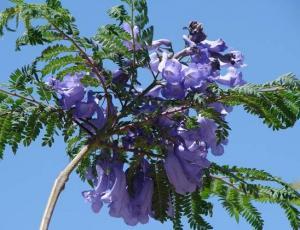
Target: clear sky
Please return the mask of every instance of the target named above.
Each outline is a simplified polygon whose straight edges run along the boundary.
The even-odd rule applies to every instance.
[[[229,0],[225,1],[217,0],[187,0],[183,1],[173,0],[149,0],[149,10],[151,22],[155,27],[155,38],[170,38],[173,42],[175,49],[179,49],[183,46],[182,35],[185,32],[181,29],[191,20],[198,20],[204,23],[208,39],[223,38],[229,46],[243,51],[248,67],[244,69],[244,77],[248,82],[261,83],[275,78],[284,73],[293,72],[300,77],[300,44],[300,0]],[[53,182],[58,173],[68,162],[65,152],[65,145],[59,136],[52,148],[41,148],[38,141],[29,148],[21,148],[15,157],[8,148],[3,159],[0,163],[0,230],[32,230],[37,229]],[[259,119],[247,114],[240,108],[236,108],[228,118],[232,128],[229,143],[223,156],[211,159],[219,163],[264,169],[290,182],[300,180],[299,166],[300,162],[299,138],[300,128],[299,121],[293,129],[274,132],[263,125]],[[85,229],[89,230],[110,229],[135,229],[139,230],[154,229],[171,229],[171,223],[161,224],[155,220],[146,225],[139,225],[134,228],[126,226],[122,220],[109,217],[105,208],[99,214],[95,214],[90,210],[90,206],[84,202],[81,196],[81,191],[87,189],[88,185],[81,182],[77,175],[72,175],[59,201],[53,217],[50,230]],[[115,0],[62,0],[64,6],[68,7],[77,19],[77,23],[83,34],[87,36],[93,35],[99,25],[103,25],[110,21],[105,13],[108,8],[120,2]],[[7,81],[9,75],[14,69],[30,62],[38,54],[39,48],[25,48],[23,52],[14,53],[14,41],[17,34],[10,33],[0,40],[0,83]],[[277,206],[263,205],[258,205],[264,216],[266,230],[281,230],[290,228],[281,210]],[[226,212],[218,206],[215,200],[214,217],[209,220],[216,230],[231,229],[247,230],[252,228],[243,221],[236,225],[234,219],[229,218]],[[0,0],[0,11],[11,4],[7,0]],[[189,229],[187,224],[184,229]]]

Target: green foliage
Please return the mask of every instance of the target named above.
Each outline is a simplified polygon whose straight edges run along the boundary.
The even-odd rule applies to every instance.
[[[97,87],[101,84],[100,83],[98,79],[89,75],[84,76],[81,80],[81,82],[84,86],[89,87],[87,86]]]
[[[63,54],[64,53],[73,52],[77,51],[75,47],[73,46],[68,47],[68,46],[60,44],[57,44],[53,46],[49,46],[44,50],[42,51],[41,56],[37,59],[40,61],[48,61],[52,60],[58,56]]]
[[[100,42],[102,46],[101,55],[102,58],[105,59],[117,60],[120,56],[124,56],[129,55],[128,49],[123,45],[123,41],[126,40],[131,40],[131,35],[129,34],[119,27],[115,25],[107,25],[105,26],[100,28],[97,32],[96,37],[95,35],[95,40]],[[110,51],[114,50],[114,52],[113,53]]]
[[[26,88],[27,83],[32,82],[35,72],[33,66],[28,65],[26,66],[25,66],[20,69],[15,70],[10,76],[9,83],[10,83],[10,87],[9,88],[14,91],[16,90],[24,92],[27,90],[27,86]]]
[[[62,8],[62,4],[61,4],[60,0],[46,0],[46,2],[47,6],[53,9],[57,9]]]
[[[139,13],[135,16],[134,20],[134,24],[138,26],[142,30],[149,21],[148,14],[148,9],[146,0],[135,0],[134,3],[134,9]]]
[[[11,74],[9,81],[8,91],[0,90],[0,158],[2,158],[4,150],[9,145],[15,154],[19,145],[29,146],[42,133],[42,146],[52,146],[55,135],[62,134],[67,145],[67,154],[72,160],[91,137],[78,120],[73,119],[71,111],[64,111],[57,107],[58,99],[54,92],[44,83],[43,78],[49,74],[61,79],[68,74],[82,72],[86,75],[80,80],[85,86],[98,87],[100,84],[99,80],[93,77],[91,71],[97,68],[108,84],[112,93],[123,98],[128,110],[121,111],[123,118],[145,102],[142,98],[130,103],[132,95],[122,88],[111,82],[111,73],[103,68],[104,59],[114,60],[132,79],[131,91],[139,83],[137,79],[137,69],[149,65],[149,55],[146,49],[130,51],[123,45],[124,41],[133,42],[132,34],[125,31],[118,25],[112,24],[100,28],[93,40],[81,36],[74,19],[68,10],[64,9],[59,0],[46,0],[46,4],[28,4],[21,0],[11,0],[15,5],[0,13],[0,37],[5,31],[15,31],[20,21],[24,25],[25,31],[16,41],[16,50],[26,45],[48,45],[31,65],[27,65]],[[264,222],[259,212],[253,204],[257,202],[279,204],[283,209],[293,229],[300,229],[300,195],[290,185],[264,171],[256,169],[222,166],[213,163],[203,178],[203,185],[198,191],[184,196],[176,194],[170,185],[163,164],[163,151],[157,143],[150,145],[142,138],[136,138],[135,148],[145,151],[151,162],[151,176],[154,182],[154,193],[152,204],[154,218],[162,222],[172,220],[174,229],[183,229],[182,218],[187,219],[191,229],[213,229],[204,217],[212,216],[213,207],[208,198],[217,197],[230,216],[238,220],[243,217],[254,229],[263,229]],[[216,135],[219,143],[228,137],[230,128],[222,115],[209,106],[213,102],[221,102],[230,106],[242,105],[246,111],[259,117],[272,129],[283,129],[293,126],[300,117],[300,81],[290,73],[266,84],[249,84],[231,89],[221,89],[212,83],[208,88],[209,97],[199,93],[190,93],[186,100],[160,102],[161,108],[189,106],[202,116],[213,120],[217,125]],[[139,26],[140,32],[134,41],[145,47],[152,44],[154,27],[145,27],[149,21],[146,0],[123,0],[125,5],[115,6],[107,13],[120,24],[126,22],[133,26]],[[160,141],[165,132],[159,132],[153,128],[151,122],[143,122],[155,118],[162,113],[160,108],[152,114],[143,113],[130,121],[117,121],[115,125],[121,127],[140,122],[139,126],[144,133]],[[127,178],[130,187],[131,176],[135,173],[140,160],[143,154],[137,154],[128,160],[121,149],[119,158],[129,163]],[[95,151],[83,159],[77,168],[77,172],[83,180],[88,167],[93,165],[99,154]],[[198,128],[198,123],[195,117],[181,115],[180,119],[184,118],[187,129]],[[119,142],[126,131],[120,129],[116,135]],[[135,59],[134,65],[127,67],[124,62]],[[172,203],[174,210],[173,217],[170,208]],[[105,129],[105,134],[111,131]],[[167,141],[173,141],[171,137]]]
[[[154,27],[152,26],[148,27],[147,29],[143,30],[141,36],[141,40],[145,42],[147,46],[148,45],[151,45],[153,40],[154,32]]]
[[[50,30],[50,26],[48,25],[44,25],[46,26],[39,26],[31,28],[16,40],[16,51],[20,51],[22,46],[31,45],[41,45],[55,41],[58,41],[63,39],[62,35],[59,33]]]
[[[128,14],[128,13],[123,5],[118,5],[120,6],[115,6],[113,7],[108,11],[108,15],[112,18],[116,19],[117,20],[121,22],[119,23],[123,23],[125,21],[129,21],[130,19],[129,15]]]
[[[220,95],[219,101],[232,106],[242,105],[247,112],[254,114],[263,119],[264,123],[276,130],[288,128],[293,126],[300,116],[300,81],[291,74],[288,74],[272,82],[262,85],[249,84],[224,91]]]
[[[6,145],[11,146],[14,153],[16,153],[19,144],[23,144],[25,146],[29,146],[40,134],[42,129],[45,128],[45,131],[43,139],[42,145],[46,145],[51,146],[54,139],[54,135],[57,135],[56,129],[62,129],[61,124],[62,124],[60,111],[50,107],[43,107],[32,102],[28,102],[23,99],[9,100],[6,99],[0,103],[0,147],[0,156],[2,156],[4,150]]]
[[[206,178],[206,180],[204,188],[202,192],[208,196],[216,196],[220,198],[221,203],[228,213],[238,221],[240,216],[244,217],[247,222],[252,225],[254,229],[263,229],[263,220],[258,210],[253,205],[251,201],[266,203],[278,203],[285,211],[293,229],[298,229],[300,226],[299,220],[300,216],[299,210],[295,206],[299,206],[300,194],[289,185],[285,183],[279,178],[273,176],[262,170],[224,166],[219,166],[213,163],[209,170],[211,175]],[[271,183],[276,183],[277,185],[273,187],[265,184],[266,182]],[[263,185],[258,182],[264,181]],[[281,185],[281,189],[277,187]]]
[[[82,58],[80,56],[76,56],[69,55],[65,56],[64,56],[56,58],[44,66],[42,70],[41,71],[43,76],[45,76],[51,73],[53,74],[60,69],[67,66],[71,64],[80,64],[84,62]]]
[[[298,230],[300,227],[300,211],[292,205],[287,202],[284,202],[280,203],[280,205],[284,210],[285,212],[287,217],[291,224],[291,226],[294,230]]]
[[[212,209],[213,207],[211,203],[204,200],[202,198],[199,192],[197,191],[196,191],[191,194],[184,197],[184,200],[182,204],[183,206],[183,212],[188,219],[189,225],[190,223],[190,228],[196,230],[203,230],[212,229],[212,227],[203,217],[203,215],[208,216],[206,215],[212,216]]]
[[[8,115],[10,114],[4,115],[3,116],[3,112],[0,117],[0,160],[3,156],[3,154],[6,144],[8,144],[9,139],[6,137],[10,135],[10,131],[12,124],[12,117]]]
[[[172,203],[174,208],[174,217],[172,219],[173,225],[173,229],[176,230],[183,230],[182,219],[181,221],[183,211],[183,207],[182,206],[184,201],[183,196],[179,195],[180,194],[173,193],[172,199]]]
[[[18,14],[18,10],[16,8],[12,7],[5,9],[4,11],[0,13],[0,37],[3,36],[4,32],[4,29],[10,30],[10,27],[8,26],[8,22],[12,19]]]
[[[152,164],[151,165],[153,174],[154,184],[154,193],[155,195],[152,200],[152,207],[154,212],[155,218],[161,222],[165,222],[168,218],[167,211],[169,206],[170,196],[170,189],[167,177],[164,168],[163,163],[164,162],[160,161]]]
[[[68,156],[72,159],[77,155],[80,150],[86,143],[86,141],[83,136],[79,134],[79,135],[74,136],[70,137],[69,138],[67,142],[67,148],[66,148]],[[77,173],[82,180],[85,180],[85,174],[87,171],[88,167],[92,166],[91,165],[91,162],[90,157],[87,156],[81,161],[76,170]]]

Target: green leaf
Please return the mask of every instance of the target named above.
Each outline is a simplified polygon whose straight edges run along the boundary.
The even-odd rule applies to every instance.
[[[242,208],[241,214],[246,220],[247,222],[251,224],[254,229],[258,230],[262,230],[263,228],[264,222],[262,218],[260,213],[258,211],[251,203],[249,197],[245,196],[244,195],[241,199],[241,210]]]
[[[181,219],[182,218],[183,206],[182,208],[183,200],[183,196],[182,196],[178,194],[174,193],[173,196],[173,201],[172,201],[174,209],[174,217],[172,218],[173,226],[173,230],[183,230],[183,227]]]
[[[151,165],[153,174],[152,179],[153,177],[154,183],[154,195],[152,199],[152,207],[154,211],[154,218],[162,222],[166,221],[168,219],[167,210],[169,205],[170,197],[170,189],[167,177],[164,169],[163,162],[155,162],[157,163]]]
[[[89,75],[85,75],[81,80],[81,83],[86,87],[90,86],[94,87],[98,87],[100,84],[99,80],[96,78]]]
[[[25,66],[20,69],[15,70],[10,76],[9,82],[10,84],[9,88],[13,90],[25,91],[26,89],[26,85],[27,83],[32,81],[33,77],[33,71],[32,67],[28,65],[29,66]]]
[[[57,45],[47,47],[42,53],[40,57],[37,59],[40,61],[48,61],[57,57],[57,56],[67,52],[75,52],[76,50],[76,48],[72,46],[69,47],[61,44],[55,44]]]
[[[134,3],[135,4],[134,6],[135,10],[139,13],[135,16],[134,20],[134,24],[138,26],[142,30],[149,21],[148,14],[148,9],[146,0],[135,0]]]
[[[7,144],[10,137],[10,132],[12,124],[12,118],[10,114],[9,113],[4,116],[0,116],[0,159],[2,159],[6,144]]]
[[[61,79],[63,79],[63,77],[69,74],[70,75],[74,75],[76,73],[84,72],[88,73],[90,70],[86,65],[78,64],[74,66],[67,67],[61,70],[56,73],[56,78]]]
[[[263,119],[264,123],[275,130],[288,128],[293,126],[300,116],[300,82],[293,75],[289,74],[275,81],[262,85],[247,84],[243,86],[221,92],[219,101],[229,105],[242,105],[247,112],[254,114]]]
[[[8,26],[8,22],[14,18],[18,13],[18,9],[14,7],[11,7],[6,9],[0,13],[0,37],[3,36],[4,32],[3,33],[4,28],[9,28]]]
[[[150,26],[150,27],[142,31],[141,39],[147,44],[145,45],[152,45],[154,31],[154,27],[152,26]]]
[[[287,202],[283,202],[279,205],[284,209],[291,226],[294,230],[298,230],[300,227],[300,214],[299,210],[292,205]]]
[[[46,0],[46,2],[47,6],[53,9],[58,9],[62,7],[60,0]]]
[[[45,76],[51,73],[53,74],[60,69],[67,66],[67,65],[74,64],[81,64],[85,62],[83,60],[80,56],[76,56],[68,55],[66,56],[61,57],[51,60],[41,71],[43,76]]]
[[[182,204],[183,206],[183,212],[188,219],[189,225],[190,223],[190,228],[196,230],[201,230],[212,229],[212,227],[203,217],[203,215],[208,216],[206,215],[212,216],[212,209],[213,207],[211,203],[204,200],[202,198],[199,192],[200,191],[196,191],[186,196]]]
[[[129,20],[129,17],[127,11],[126,11],[124,6],[122,5],[117,5],[119,6],[115,6],[111,8],[108,12],[109,16],[119,21],[121,22],[119,23],[124,23],[122,22]]]

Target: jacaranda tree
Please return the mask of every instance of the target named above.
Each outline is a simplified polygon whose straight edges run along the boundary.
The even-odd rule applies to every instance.
[[[87,190],[82,192],[82,196],[91,206],[93,212],[99,212],[103,205],[108,205],[110,216],[122,218],[127,225],[145,224],[151,217],[161,222],[172,221],[175,229],[182,229],[181,218],[186,217],[192,229],[213,229],[204,217],[213,215],[213,205],[210,198],[216,197],[229,214],[237,220],[242,216],[255,229],[263,229],[264,222],[260,213],[252,203],[257,202],[279,204],[284,210],[292,228],[300,229],[300,195],[290,185],[262,170],[217,164],[206,159],[208,154],[223,155],[230,128],[225,118],[234,106],[241,106],[249,113],[259,117],[269,127],[275,130],[292,127],[300,117],[300,81],[292,74],[287,74],[271,82],[260,84],[246,83],[242,76],[241,68],[245,66],[242,53],[236,50],[229,50],[222,39],[208,40],[202,24],[196,21],[187,23],[184,48],[178,52],[173,50],[171,41],[165,39],[153,40],[154,26],[148,26],[147,5],[146,0],[122,0],[123,4],[112,8],[107,12],[116,23],[100,27],[92,38],[82,37],[70,12],[62,6],[59,0],[48,0],[43,4],[30,4],[22,0],[11,0],[12,6],[0,13],[0,35],[7,31],[15,31],[21,22],[26,31],[16,40],[16,51],[25,46],[44,45],[44,51],[30,63],[12,73],[7,86],[0,89],[0,158],[8,145],[15,153],[20,145],[29,146],[42,133],[42,145],[52,146],[56,135],[62,135],[67,145],[66,152],[70,158],[70,162],[57,178],[50,195],[41,224],[40,229],[47,230],[58,198],[73,170],[86,182]],[[119,66],[111,70],[106,67],[108,62]],[[145,85],[145,77],[150,84]]]

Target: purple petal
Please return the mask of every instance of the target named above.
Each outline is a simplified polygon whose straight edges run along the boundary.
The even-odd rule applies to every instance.
[[[244,85],[246,83],[242,78],[242,73],[237,70],[237,69],[233,67],[229,67],[228,69],[228,73],[222,76],[220,76],[216,78],[216,82],[230,87],[234,87]]]
[[[208,46],[209,51],[216,52],[218,53],[221,52],[225,51],[228,48],[225,43],[222,39],[219,39],[214,41],[204,40],[203,43]]]
[[[197,185],[189,181],[185,174],[184,169],[183,171],[182,165],[179,161],[179,160],[176,156],[172,151],[173,150],[169,150],[167,158],[166,158],[164,166],[170,183],[175,187],[175,191],[178,193],[183,195],[189,192],[194,192],[197,186]]]
[[[162,74],[163,78],[169,83],[180,83],[183,77],[181,74],[182,65],[179,61],[175,59],[171,59],[166,61],[165,66],[163,69]]]
[[[178,83],[176,84],[168,84],[163,88],[161,92],[162,96],[168,99],[183,99],[185,96],[185,92],[184,87],[182,83]]]

